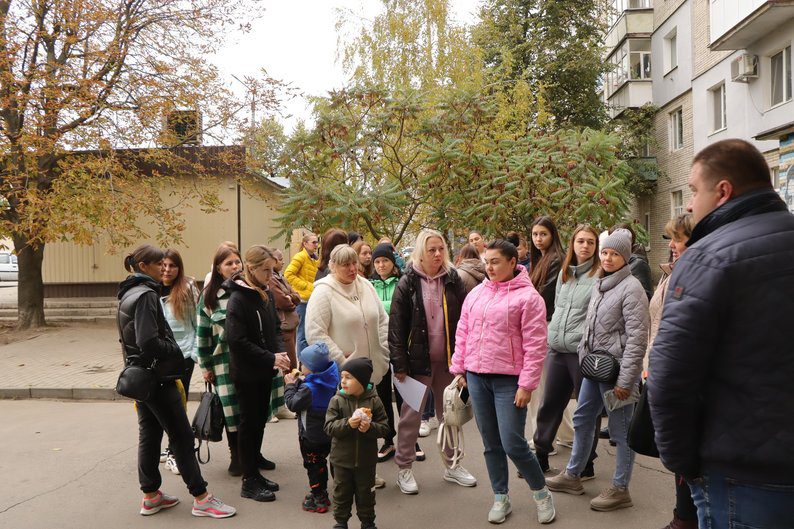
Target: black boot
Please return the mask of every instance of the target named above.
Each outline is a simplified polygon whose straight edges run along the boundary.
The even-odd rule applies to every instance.
[[[275,463],[267,459],[260,453],[259,458],[257,464],[259,469],[264,470],[273,470],[277,467]]]
[[[377,529],[376,525],[375,525],[374,521],[362,521],[361,524],[361,529]]]
[[[540,465],[542,472],[545,473],[549,472],[550,468],[548,455],[538,451],[536,454],[537,459]]]
[[[256,477],[242,479],[241,497],[253,499],[253,500],[263,502],[271,502],[276,499],[275,494],[271,491],[267,489],[262,481]]]
[[[275,482],[268,479],[263,476],[259,475],[256,479],[257,479],[263,484],[266,489],[270,491],[275,492],[279,490],[279,485]]]
[[[242,472],[239,459],[238,452],[236,445],[231,447],[230,448],[231,460],[229,465],[228,470],[229,475],[236,477],[241,476]]]
[[[344,521],[336,520],[334,525],[332,529],[348,529],[348,525],[346,521]]]

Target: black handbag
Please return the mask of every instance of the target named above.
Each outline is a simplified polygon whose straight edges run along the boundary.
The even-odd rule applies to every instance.
[[[585,355],[582,360],[580,366],[583,377],[599,383],[613,384],[617,381],[620,370],[620,366],[617,360],[613,355],[606,351],[600,350],[596,350]]]
[[[639,399],[635,406],[634,412],[631,420],[628,432],[628,444],[631,449],[640,454],[652,457],[659,458],[659,453],[655,441],[655,430],[652,422],[648,400],[648,386],[646,383],[642,388]]]
[[[120,395],[138,401],[147,401],[155,392],[159,386],[158,379],[153,367],[148,368],[135,365],[128,365],[124,367],[119,375],[116,386],[116,392]]]
[[[197,456],[200,463],[204,464],[210,462],[210,457],[209,442],[218,442],[222,440],[224,425],[223,407],[219,395],[212,390],[211,384],[205,382],[205,390],[202,394],[200,403],[192,421],[192,428],[195,438],[199,440],[199,445],[197,451]],[[206,462],[202,460],[200,453],[201,446],[203,442],[207,442],[207,457]]]

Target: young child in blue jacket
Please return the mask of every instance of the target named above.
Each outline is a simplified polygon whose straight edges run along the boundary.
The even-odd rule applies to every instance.
[[[303,502],[303,510],[311,512],[324,513],[329,510],[330,502],[327,491],[328,473],[327,459],[331,448],[331,440],[323,429],[329,402],[336,393],[340,379],[337,364],[329,359],[329,351],[325,343],[320,342],[309,346],[301,351],[299,356],[304,377],[297,377],[291,373],[285,376],[285,402],[288,409],[298,414],[299,444],[304,466],[308,474],[310,489]]]

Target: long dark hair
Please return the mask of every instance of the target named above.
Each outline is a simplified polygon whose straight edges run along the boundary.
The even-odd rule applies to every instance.
[[[592,258],[593,262],[588,275],[592,276],[597,272],[600,267],[599,246],[599,234],[590,224],[581,224],[576,226],[572,236],[570,242],[565,259],[562,265],[562,274],[561,278],[563,282],[567,282],[570,277],[569,267],[572,265],[580,265],[574,251],[574,244],[576,237],[580,232],[585,231],[589,233],[595,237],[595,251]]]
[[[163,260],[164,256],[163,250],[150,244],[142,244],[130,253],[125,256],[123,261],[123,265],[126,270],[131,273],[142,273],[137,264],[142,262],[146,264],[156,263]]]
[[[216,251],[214,258],[209,284],[205,286],[204,301],[204,305],[208,310],[213,311],[218,308],[218,292],[224,280],[218,269],[225,259],[233,254],[241,258],[240,252],[236,247],[221,245]]]
[[[352,247],[356,252],[357,256],[359,256],[359,261],[358,266],[360,274],[365,278],[371,277],[373,273],[374,267],[372,260],[368,266],[361,264],[360,259],[360,255],[362,250],[365,245],[370,248],[371,253],[373,249],[372,246],[363,239],[360,239],[354,243]]]
[[[324,233],[322,241],[321,252],[321,260],[317,270],[325,271],[328,267],[331,253],[334,248],[342,244],[348,244],[348,234],[343,230],[336,228],[331,228]]]
[[[191,288],[189,278],[185,277],[183,261],[180,254],[176,249],[169,248],[164,251],[164,259],[170,259],[178,268],[178,272],[173,282],[168,299],[168,304],[170,305],[174,315],[179,321],[185,321],[186,312],[192,312],[195,308],[195,299]],[[186,314],[191,318],[196,315]]]
[[[541,289],[546,282],[549,269],[555,260],[561,261],[563,254],[562,247],[558,231],[552,219],[547,216],[542,216],[535,219],[532,224],[532,228],[539,225],[547,229],[550,233],[552,238],[552,242],[545,255],[535,245],[533,241],[530,245],[530,267],[531,269],[530,278],[533,284],[537,289]]]

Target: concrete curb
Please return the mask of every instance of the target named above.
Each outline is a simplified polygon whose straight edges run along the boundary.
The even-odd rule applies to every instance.
[[[117,394],[113,388],[0,388],[0,399],[5,400],[40,399],[75,400],[123,401],[129,400]],[[188,401],[199,401],[201,397],[201,392],[193,391],[189,396]]]

